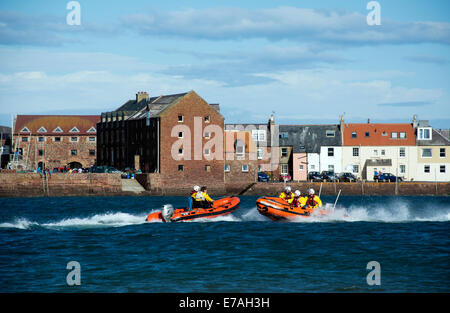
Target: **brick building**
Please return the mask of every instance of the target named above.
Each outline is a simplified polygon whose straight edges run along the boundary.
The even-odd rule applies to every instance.
[[[224,187],[223,133],[224,127],[224,118],[220,113],[219,104],[209,104],[193,91],[185,93],[152,97],[145,92],[136,93],[136,99],[130,100],[114,111],[102,113],[100,121],[97,126],[98,132],[98,165],[111,165],[122,170],[127,168],[140,169],[145,173],[149,173],[148,182],[154,188],[165,186],[177,186],[177,188],[192,188],[192,184],[214,186],[219,189]]]
[[[14,154],[12,166],[18,169],[33,169],[47,167],[51,169],[66,166],[72,168],[90,167],[96,163],[96,136],[97,134],[96,125],[101,116],[93,115],[17,115],[14,121],[13,141],[12,152]]]
[[[225,153],[225,163],[224,167],[225,177],[225,182],[234,182],[249,183],[257,181],[258,164],[257,151],[257,147],[250,131],[225,130],[225,145],[224,149]]]

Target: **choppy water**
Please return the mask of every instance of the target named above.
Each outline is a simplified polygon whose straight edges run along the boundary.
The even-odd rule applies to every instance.
[[[167,203],[183,207],[186,203],[185,197],[128,197],[0,198],[0,292],[259,292],[450,292],[450,235],[450,197],[341,197],[334,213],[324,218],[300,218],[294,222],[276,223],[258,214],[254,196],[244,196],[239,209],[231,215],[216,218],[170,224],[145,222],[145,215]],[[81,267],[81,286],[67,286],[66,277],[70,270],[65,268],[70,261],[78,261]],[[378,261],[381,267],[381,285],[369,286],[365,279],[370,271],[366,267],[369,261]],[[334,203],[335,197],[323,197],[324,202]]]

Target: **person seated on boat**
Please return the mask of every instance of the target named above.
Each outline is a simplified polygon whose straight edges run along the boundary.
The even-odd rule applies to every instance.
[[[207,189],[204,185],[200,190],[200,191],[196,193],[195,197],[195,201],[194,201],[196,209],[197,208],[208,208],[212,207],[212,202],[214,202],[214,200],[209,196],[207,192]]]
[[[191,209],[197,207],[193,204],[195,204],[196,194],[200,191],[200,187],[197,185],[195,185],[192,190],[190,196],[188,200],[188,206],[187,211],[190,211]]]
[[[296,207],[303,207],[306,203],[306,197],[302,197],[301,194],[302,193],[298,190],[297,189],[294,193],[294,198],[293,196],[292,202],[291,204],[293,208]]]
[[[292,203],[293,197],[293,195],[291,191],[291,187],[290,186],[286,186],[284,189],[284,191],[280,194],[279,198],[283,199],[289,203]]]
[[[310,208],[314,209],[322,206],[322,202],[320,199],[315,193],[314,189],[310,188],[308,192],[308,195],[306,199],[305,208]]]

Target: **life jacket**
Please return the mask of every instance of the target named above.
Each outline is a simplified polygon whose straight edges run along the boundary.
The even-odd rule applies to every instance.
[[[301,196],[297,197],[295,195],[292,202],[292,206],[295,207],[299,207],[300,205],[300,200]]]
[[[194,195],[196,196],[193,196],[196,201],[204,201],[205,199],[205,195],[204,197],[203,192],[199,191],[201,192],[198,192]]]
[[[306,203],[306,206],[310,207],[314,207],[318,204],[315,200],[315,196],[313,195],[308,195]]]
[[[286,200],[286,201],[292,199],[293,197],[293,193],[291,192],[284,192],[282,193],[281,193],[280,197]]]

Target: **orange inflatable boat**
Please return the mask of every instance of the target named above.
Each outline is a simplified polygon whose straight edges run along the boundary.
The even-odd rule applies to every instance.
[[[148,215],[146,219],[147,222],[153,221],[174,222],[192,220],[198,218],[213,218],[219,216],[228,214],[233,212],[239,207],[240,203],[240,199],[237,197],[227,197],[214,201],[211,208],[194,208],[190,210],[186,208],[174,208],[170,205],[165,205],[161,211],[155,212]]]
[[[286,220],[295,219],[301,217],[309,217],[313,212],[319,216],[326,215],[330,212],[319,208],[308,208],[306,209],[297,207],[293,207],[287,202],[283,198],[269,197],[263,197],[256,200],[257,208],[259,213],[270,218],[271,219],[276,221],[281,220]]]

